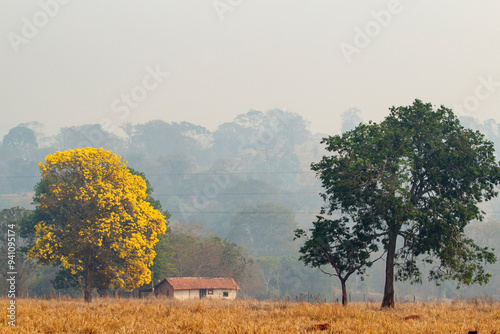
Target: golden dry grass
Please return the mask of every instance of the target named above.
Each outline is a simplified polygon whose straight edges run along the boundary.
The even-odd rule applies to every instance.
[[[0,333],[199,333],[467,333],[471,331],[500,334],[500,303],[487,302],[415,303],[398,304],[393,310],[381,310],[379,304],[367,303],[352,303],[346,309],[337,304],[321,304],[260,302],[252,300],[220,301],[181,301],[153,299],[96,299],[89,305],[81,300],[61,299],[46,300],[28,299],[16,299],[16,327],[12,328],[8,325],[6,316],[1,316]],[[5,315],[9,300],[1,298],[0,303]],[[321,331],[318,325],[327,324],[328,329]]]

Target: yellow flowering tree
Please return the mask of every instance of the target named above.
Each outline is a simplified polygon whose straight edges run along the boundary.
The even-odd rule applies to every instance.
[[[80,148],[56,153],[47,156],[44,163],[40,163],[41,179],[37,185],[34,200],[40,219],[35,226],[37,240],[28,252],[28,258],[37,258],[42,265],[58,264],[73,274],[84,272],[84,297],[86,302],[91,302],[92,282],[95,275],[104,277],[115,288],[121,287],[129,291],[150,281],[151,272],[148,268],[156,255],[153,248],[158,241],[158,236],[166,232],[166,220],[164,215],[147,202],[146,184],[143,178],[130,172],[123,159],[106,150],[93,148]]]

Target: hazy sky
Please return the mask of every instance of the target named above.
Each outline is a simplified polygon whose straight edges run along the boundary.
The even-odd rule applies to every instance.
[[[360,108],[364,119],[382,120],[391,105],[409,105],[416,98],[438,105],[443,104],[480,119],[500,118],[500,0],[407,1],[189,0],[137,1],[0,0],[0,55],[0,107],[2,118],[0,125],[0,141],[10,128],[22,122],[37,121],[49,125],[52,132],[56,127],[105,122],[115,127],[124,122],[144,122],[152,119],[193,122],[214,130],[218,125],[252,109],[264,111],[279,108],[298,113],[311,122],[311,131],[331,134],[340,130],[340,113],[354,106]]]

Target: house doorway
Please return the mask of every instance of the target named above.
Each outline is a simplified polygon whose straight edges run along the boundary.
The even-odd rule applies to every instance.
[[[199,291],[199,295],[200,299],[204,298],[207,294],[207,289],[200,289]]]

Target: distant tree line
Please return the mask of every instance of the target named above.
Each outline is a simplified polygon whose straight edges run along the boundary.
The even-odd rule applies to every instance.
[[[303,231],[302,238],[311,228],[311,222],[322,227],[333,223],[339,254],[351,254],[352,263],[343,263],[348,267],[370,280],[350,284],[344,275],[346,286],[359,291],[379,291],[386,273],[380,262],[370,263],[387,252],[388,241],[381,235],[379,243],[369,232],[352,230],[356,215],[350,211],[340,215],[338,210],[332,210],[333,215],[315,218],[322,205],[322,198],[316,195],[326,190],[323,178],[316,180],[310,169],[310,161],[320,161],[322,156],[321,137],[330,138],[325,144],[338,140],[363,138],[366,145],[379,139],[382,148],[389,150],[388,137],[365,134],[370,127],[364,123],[360,109],[352,108],[343,113],[341,128],[344,134],[337,137],[311,133],[305,120],[297,114],[279,110],[265,112],[253,111],[238,116],[231,122],[221,124],[215,131],[187,122],[176,123],[157,120],[141,124],[122,124],[119,134],[107,132],[99,123],[62,128],[55,136],[45,136],[42,125],[36,122],[21,124],[13,128],[4,136],[0,149],[3,158],[0,162],[0,208],[8,209],[1,223],[15,219],[21,221],[35,208],[31,205],[35,186],[40,180],[39,164],[51,153],[83,147],[102,147],[124,157],[133,175],[138,175],[147,182],[147,201],[171,221],[155,246],[156,256],[151,267],[154,282],[170,275],[233,275],[246,294],[263,298],[293,296],[303,293],[321,293],[331,298],[342,295],[342,290],[332,289],[332,282],[315,269],[305,267],[297,260],[302,244],[294,240],[294,230]],[[27,270],[23,283],[26,291],[39,294],[51,292],[53,287],[70,295],[83,287],[83,272],[76,275],[59,267],[40,267],[20,253]],[[499,143],[499,125],[493,120],[479,122],[469,117],[460,119],[465,128],[479,129],[492,142]],[[458,234],[462,239],[474,234],[474,240],[488,240],[489,231],[481,223],[465,226]],[[406,259],[406,270],[418,268],[410,261],[422,258],[422,253],[408,253],[409,246],[397,252],[395,260]],[[500,200],[492,199],[485,210],[489,228],[494,228],[495,215],[490,213],[500,212]],[[96,277],[91,284],[103,294],[113,291],[108,279]],[[207,267],[191,258],[181,256],[178,249],[188,249],[196,254],[195,259],[203,259],[212,265]],[[405,278],[412,280],[430,272],[425,268],[419,273],[415,271]],[[486,264],[487,272],[496,272],[498,265]],[[324,171],[327,178],[330,171],[317,164],[316,172]],[[27,235],[19,241],[20,247],[30,240]],[[400,291],[412,291],[411,286],[400,286]],[[365,250],[353,257],[352,249]],[[373,159],[373,152],[367,150],[366,158]],[[370,160],[358,160],[360,168]],[[410,239],[406,228],[400,231]],[[356,231],[357,239],[348,238]],[[381,219],[373,213],[370,219]],[[326,213],[331,207],[324,205]],[[428,147],[423,152],[430,155]],[[414,241],[424,251],[422,244]],[[201,255],[213,254],[208,258]]]

